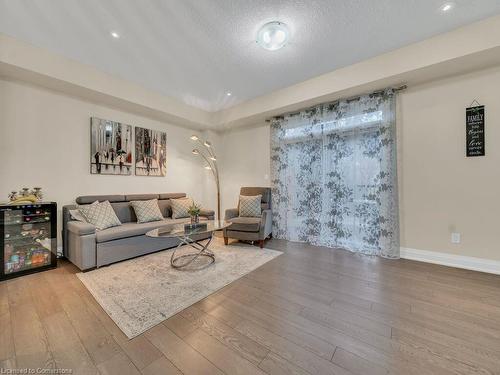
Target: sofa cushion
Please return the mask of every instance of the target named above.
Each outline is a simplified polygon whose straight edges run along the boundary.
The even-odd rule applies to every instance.
[[[187,196],[186,193],[161,193],[159,194],[159,198],[160,200],[175,199],[180,198],[184,198]]]
[[[129,195],[125,195],[125,200],[128,201],[137,201],[146,200],[159,199],[159,194],[127,194]]]
[[[258,232],[260,229],[261,221],[261,217],[237,217],[227,220],[233,224],[227,229],[231,231],[254,232]]]
[[[107,229],[108,228],[118,226],[122,224],[116,215],[109,201],[105,201],[97,204],[92,204],[79,208],[79,210],[88,223],[92,224],[99,230]]]
[[[151,199],[153,200],[139,201],[132,201],[131,204],[136,214],[138,223],[144,223],[163,220],[164,218],[159,208],[157,199]]]
[[[109,228],[105,230],[100,231],[96,233],[96,241],[99,243],[111,241],[124,238],[145,235],[148,231],[165,226],[171,224],[188,223],[189,219],[165,219],[161,221],[142,223],[125,223],[118,227]]]
[[[115,203],[110,203],[113,208],[115,212],[121,223],[133,222],[137,222],[137,218],[133,209],[130,203],[131,202],[119,202]]]
[[[76,198],[76,203],[80,205],[93,203],[96,200],[100,202],[106,201],[113,202],[121,202],[125,201],[125,196],[123,195],[95,195],[91,196],[81,196]]]
[[[161,212],[164,218],[170,218],[172,217],[172,213],[170,199],[161,199],[159,200],[158,201],[158,205]]]
[[[251,196],[262,195],[262,203],[271,203],[271,188],[267,187],[242,187],[240,191],[240,195]]]

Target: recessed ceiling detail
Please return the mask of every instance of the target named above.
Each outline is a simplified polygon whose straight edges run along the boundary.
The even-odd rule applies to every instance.
[[[0,0],[0,32],[130,81],[164,95],[176,98],[188,104],[210,111],[216,111],[361,61],[459,27],[500,13],[500,2],[496,0],[457,0],[454,9],[445,13],[439,10],[446,0],[351,0],[238,0],[184,1],[88,0]],[[261,25],[277,20],[289,26],[290,42],[279,51],[267,52],[255,41]],[[110,32],[116,32],[121,38],[111,37]]]

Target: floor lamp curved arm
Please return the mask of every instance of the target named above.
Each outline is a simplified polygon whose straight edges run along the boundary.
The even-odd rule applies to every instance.
[[[202,146],[201,150],[197,149],[193,149],[192,152],[195,155],[202,157],[206,164],[205,169],[211,170],[213,175],[216,186],[217,194],[217,219],[221,221],[220,185],[219,174],[217,160],[211,144],[209,141],[201,141],[199,137],[195,135],[191,135],[190,139],[197,142]]]

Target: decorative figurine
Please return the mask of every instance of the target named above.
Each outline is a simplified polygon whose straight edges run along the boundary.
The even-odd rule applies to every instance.
[[[13,192],[9,193],[8,197],[10,201],[14,201],[18,198],[17,193],[16,191],[11,191]]]
[[[43,198],[42,188],[40,187],[34,187],[32,191],[31,190],[31,194],[35,196],[38,200],[39,201],[41,201]]]
[[[34,187],[30,192],[29,188],[24,187],[18,192],[12,191],[8,196],[9,200],[10,200],[9,204],[37,203],[41,201],[43,197],[43,194],[40,187]]]

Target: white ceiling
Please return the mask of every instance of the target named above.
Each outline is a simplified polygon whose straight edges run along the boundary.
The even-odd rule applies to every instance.
[[[444,15],[439,9],[446,0],[189,0],[0,0],[0,31],[78,61],[92,65],[104,71],[140,84],[148,88],[206,110],[216,111],[339,68],[496,14],[500,12],[500,0],[455,0],[455,8]],[[284,49],[272,52],[261,49],[254,41],[258,28],[273,19],[287,23],[291,31],[291,41]],[[120,33],[120,39],[110,37],[111,30]],[[233,94],[229,98],[225,93],[229,91]]]

